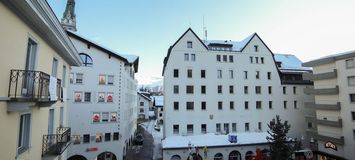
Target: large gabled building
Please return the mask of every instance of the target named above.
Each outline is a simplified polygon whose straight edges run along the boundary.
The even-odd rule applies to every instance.
[[[164,126],[163,155],[164,159],[179,158],[186,159],[189,152],[188,148],[196,144],[200,150],[206,146],[209,151],[202,156],[218,158],[223,157],[242,159],[255,155],[255,148],[268,149],[265,133],[268,129],[267,123],[277,115],[291,124],[290,137],[304,140],[306,137],[305,130],[307,126],[303,115],[310,110],[304,108],[304,101],[310,98],[303,93],[303,89],[313,83],[302,79],[302,74],[312,70],[301,66],[302,62],[292,55],[274,54],[256,33],[249,36],[241,41],[228,41],[202,40],[194,33],[192,29],[188,29],[169,49],[164,61],[163,75],[164,79]],[[259,132],[255,141],[241,141],[234,144],[226,139],[215,145],[207,142],[214,139],[211,134],[217,139],[230,133],[237,134],[248,139],[248,135],[252,136]],[[206,136],[206,143],[195,141],[196,136]],[[171,142],[176,140],[176,137],[181,137],[180,143],[175,146]]]

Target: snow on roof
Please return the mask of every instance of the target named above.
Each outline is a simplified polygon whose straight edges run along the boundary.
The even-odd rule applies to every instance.
[[[255,34],[256,33],[252,34],[247,37],[241,41],[222,40],[208,40],[204,42],[207,47],[210,44],[223,44],[232,45],[232,51],[241,51],[245,46],[251,39]]]
[[[157,106],[163,106],[164,104],[164,96],[153,96],[154,102],[156,107]]]
[[[148,113],[149,117],[154,117],[155,116],[155,112],[153,111],[149,111]]]
[[[281,62],[281,67],[279,67],[279,69],[284,70],[308,70],[306,71],[313,70],[309,67],[303,67],[302,65],[302,61],[298,59],[295,55],[287,54],[274,54],[275,61],[277,62]]]
[[[97,46],[102,48],[114,54],[116,54],[116,55],[125,59],[130,63],[133,63],[138,57],[139,56],[124,54],[119,54],[118,52],[111,50],[111,49],[104,46],[92,40],[90,40],[90,39],[75,32],[68,30],[67,31],[67,32],[71,32],[70,33],[79,37],[93,44],[97,45]]]
[[[253,144],[268,143],[267,139],[266,138],[269,134],[266,132],[248,132],[246,133],[236,133],[237,137],[237,143],[231,143],[228,139],[228,135],[217,135],[213,133],[203,134],[203,135],[181,136],[174,136],[166,137],[162,142],[162,147],[163,149],[176,148],[188,148],[189,141],[192,145],[201,147],[204,146],[227,146],[244,145]]]

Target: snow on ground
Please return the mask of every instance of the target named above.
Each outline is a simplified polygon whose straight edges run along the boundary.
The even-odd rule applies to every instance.
[[[269,134],[266,132],[254,132],[250,133],[237,133],[237,143],[231,143],[228,139],[228,135],[217,135],[213,133],[203,134],[203,135],[181,136],[171,136],[166,138],[162,143],[163,148],[187,148],[189,143],[194,145],[195,146],[221,146],[232,145],[230,146],[236,145],[257,144],[264,143],[268,143],[267,139],[266,138]]]
[[[155,120],[150,120],[147,122],[145,122],[141,124],[146,130],[147,131],[153,136],[154,142],[153,156],[153,160],[160,159],[162,158],[162,145],[161,145],[163,137],[163,126],[160,126],[160,131],[156,131],[154,128]]]

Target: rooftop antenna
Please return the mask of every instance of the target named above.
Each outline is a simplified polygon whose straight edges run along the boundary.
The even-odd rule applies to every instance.
[[[205,26],[205,19],[203,15],[203,30],[204,40],[207,41],[207,28]]]

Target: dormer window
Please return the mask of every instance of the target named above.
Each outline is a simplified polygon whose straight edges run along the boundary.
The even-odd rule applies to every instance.
[[[258,52],[258,45],[254,45],[254,51],[257,52]]]
[[[187,41],[187,48],[192,48],[192,41]]]

